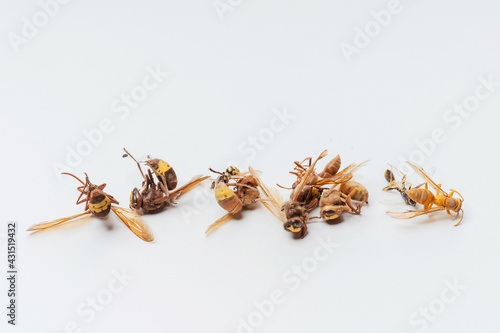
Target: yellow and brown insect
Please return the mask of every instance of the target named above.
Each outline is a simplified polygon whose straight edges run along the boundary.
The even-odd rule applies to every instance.
[[[341,161],[339,154],[330,161],[327,163],[322,172],[318,174],[313,170],[307,182],[297,200],[308,204],[313,200],[319,199],[319,206],[322,207],[320,216],[327,221],[331,221],[337,218],[345,211],[355,214],[359,214],[363,204],[368,202],[368,192],[364,186],[351,180],[354,171],[361,167],[366,161],[360,164],[353,163],[339,172]],[[295,162],[295,167],[294,172],[290,172],[298,177],[292,188],[298,184],[305,173],[311,165],[312,158],[308,157],[302,162]],[[332,186],[327,190],[322,186],[332,184]],[[357,201],[356,206],[352,204],[351,199]],[[308,161],[309,165],[304,165],[304,161]]]
[[[159,182],[166,188],[170,191],[176,188],[177,184],[177,178],[176,174],[174,170],[170,165],[170,164],[160,159],[152,159],[148,157],[149,159],[143,162],[144,163],[153,170],[157,177]],[[125,152],[127,153],[122,156],[124,157],[131,156],[124,147]]]
[[[141,210],[145,213],[155,213],[161,211],[167,206],[174,204],[176,199],[188,192],[203,181],[209,178],[209,176],[202,176],[200,175],[196,176],[186,184],[172,192],[168,191],[167,187],[165,187],[161,181],[155,182],[154,178],[151,172],[152,168],[148,170],[147,174],[144,174],[138,161],[124,148],[126,154],[122,156],[125,157],[130,156],[136,163],[144,179],[142,183],[142,189],[140,190],[136,188],[131,192],[129,207],[135,210]]]
[[[369,196],[368,190],[361,184],[357,182],[350,180],[351,181],[344,182],[340,185],[339,190],[343,193],[347,195],[351,193],[351,199],[354,200],[368,204],[368,200]]]
[[[341,164],[341,157],[338,155],[327,163],[322,172],[318,173],[314,170],[311,175],[310,175],[306,185],[322,186],[328,184],[340,184],[348,181],[353,177],[353,173],[368,161],[359,164],[353,163],[339,171]],[[311,167],[312,159],[310,156],[301,162],[294,161],[295,166],[294,170],[289,173],[296,175],[297,179],[292,186],[293,190],[310,167]]]
[[[401,195],[406,204],[413,206],[415,206],[416,202],[410,198],[406,192],[412,188],[412,184],[406,181],[406,175],[399,170],[393,166],[390,168],[394,168],[402,174],[402,178],[401,182],[397,182],[393,173],[392,170],[387,169],[384,174],[385,178],[389,183],[388,187],[383,188],[383,191],[394,190],[398,191]]]
[[[251,166],[249,169],[254,179],[256,180],[261,192],[261,198],[259,199],[268,210],[283,223],[283,228],[293,234],[295,238],[304,238],[307,232],[307,223],[309,219],[309,214],[318,204],[319,198],[314,192],[314,187],[320,192],[320,187],[315,184],[311,186],[311,177],[316,176],[315,171],[315,166],[318,161],[327,155],[327,150],[324,150],[315,161],[310,160],[309,166],[305,166],[301,163],[295,162],[297,173],[293,173],[298,177],[295,187],[293,189],[290,200],[284,203],[276,190],[268,188],[262,181],[256,171]]]
[[[339,218],[343,212],[347,212],[355,214],[360,214],[364,201],[353,205],[352,196],[356,194],[356,189],[352,189],[347,195],[340,190],[333,187],[331,188],[323,192],[319,204],[321,208],[320,215],[323,219],[330,222],[335,220]]]
[[[259,197],[259,191],[257,188],[257,183],[249,172],[241,173],[235,166],[229,166],[224,173],[210,169],[210,171],[220,175],[212,185],[212,189],[215,189],[215,198],[217,202],[227,213],[208,227],[206,234],[210,234],[232,219],[233,217],[244,209],[253,209],[255,206]]]
[[[426,181],[425,183],[418,186],[405,192],[412,200],[424,206],[422,210],[412,210],[405,212],[387,212],[395,218],[402,219],[407,219],[434,212],[444,210],[451,216],[456,219],[461,214],[461,218],[455,226],[459,225],[463,218],[463,212],[462,205],[464,200],[462,196],[458,191],[451,189],[451,193],[447,193],[441,188],[441,184],[436,184],[425,172],[422,168],[417,166],[410,162],[405,162]],[[428,188],[429,184],[436,192],[435,196]],[[459,195],[461,199],[452,196],[456,193]],[[425,189],[419,188],[419,187],[425,184]],[[453,215],[451,212],[457,213]]]
[[[67,173],[62,173],[71,176],[78,180],[83,185],[77,188],[80,193],[76,203],[77,205],[85,202],[85,209],[83,213],[52,221],[33,225],[26,231],[38,231],[50,228],[75,219],[86,216],[94,216],[102,219],[108,216],[112,210],[128,228],[136,235],[143,240],[149,242],[153,241],[153,235],[146,223],[133,211],[112,205],[119,202],[112,196],[104,192],[105,184],[95,185],[90,182],[87,173],[85,183],[73,174]]]
[[[366,162],[359,164],[351,164],[339,172],[341,161],[338,155],[330,161],[320,173],[316,173],[315,168],[317,161],[328,155],[325,149],[314,162],[310,156],[301,162],[294,162],[295,166],[294,171],[289,173],[296,175],[297,179],[292,186],[290,201],[283,203],[276,191],[268,188],[253,169],[251,169],[252,174],[257,181],[262,194],[260,200],[268,210],[282,222],[285,230],[292,232],[296,238],[303,238],[307,232],[307,224],[310,219],[309,214],[319,204],[322,208],[322,216],[326,221],[336,219],[342,212],[347,211],[358,215],[364,202],[360,202],[355,205],[351,203],[351,197],[357,194],[363,199],[367,194],[366,189],[358,187],[352,189],[345,194],[338,187],[352,179],[354,172]],[[328,190],[324,185],[332,185]]]

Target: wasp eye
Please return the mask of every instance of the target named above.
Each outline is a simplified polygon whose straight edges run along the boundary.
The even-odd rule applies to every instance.
[[[130,199],[129,207],[132,209],[140,209],[142,205],[142,197],[138,189],[137,188],[133,188],[135,189],[131,192]]]

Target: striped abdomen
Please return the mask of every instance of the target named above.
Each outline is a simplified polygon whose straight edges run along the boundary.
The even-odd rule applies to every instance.
[[[362,185],[361,184],[354,181],[348,181],[346,182],[341,184],[339,190],[346,195],[349,195],[355,188],[355,192],[351,197],[351,199],[358,201],[362,201],[368,203],[369,194],[366,188]]]
[[[323,171],[319,174],[320,177],[325,178],[331,177],[335,175],[338,171],[340,168],[341,164],[341,160],[339,155],[338,155],[330,161],[325,167]]]
[[[215,190],[215,197],[219,205],[224,209],[230,213],[235,214],[242,210],[242,204],[235,193],[222,181],[217,183]]]
[[[89,209],[94,216],[101,218],[105,217],[109,214],[111,207],[111,203],[109,198],[101,191],[100,192],[98,189],[91,192],[89,200]]]
[[[418,203],[423,205],[425,209],[426,208],[430,208],[435,201],[435,197],[433,193],[431,191],[424,189],[417,188],[415,189],[411,189],[405,192],[411,199]]]
[[[177,184],[177,177],[175,172],[171,166],[166,162],[160,159],[151,159],[153,160],[148,160],[146,163],[154,170],[157,175],[161,175],[165,177],[167,185],[168,190],[172,190],[176,188]]]

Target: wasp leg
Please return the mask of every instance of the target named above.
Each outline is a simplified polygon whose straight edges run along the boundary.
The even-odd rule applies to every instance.
[[[463,209],[459,210],[462,212],[461,217],[459,221],[460,222],[458,222],[453,226],[458,226],[461,222],[463,218]],[[458,212],[457,214],[459,214]]]

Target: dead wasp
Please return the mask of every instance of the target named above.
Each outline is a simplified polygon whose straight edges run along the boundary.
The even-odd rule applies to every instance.
[[[113,211],[130,230],[136,235],[143,240],[149,242],[153,241],[153,235],[146,223],[133,211],[112,205],[119,202],[112,196],[103,191],[106,185],[105,183],[98,186],[91,183],[87,175],[85,183],[73,174],[67,173],[62,173],[71,176],[78,180],[83,185],[77,188],[80,193],[76,203],[77,205],[85,202],[85,212],[65,218],[59,219],[53,221],[36,224],[27,229],[27,231],[37,231],[44,230],[80,217],[91,215],[98,218],[104,218],[108,216],[110,211]]]
[[[319,204],[320,208],[321,206],[320,217],[327,221],[331,221],[335,220],[340,217],[343,212],[347,212],[355,214],[360,214],[362,205],[364,204],[363,200],[360,204],[353,205],[352,200],[352,196],[356,193],[356,189],[352,189],[350,193],[346,194],[340,190],[333,187],[323,192]]]
[[[341,161],[339,154],[327,163],[322,172],[316,173],[314,169],[308,180],[306,185],[311,185],[317,188],[323,185],[331,184],[338,185],[349,181],[353,177],[353,173],[369,161],[365,161],[359,164],[353,163],[349,165],[340,171]],[[289,172],[297,177],[297,179],[292,186],[293,190],[300,181],[305,173],[311,166],[312,158],[308,157],[301,162],[294,162],[295,166],[294,171]]]
[[[149,159],[143,162],[152,169],[156,175],[158,179],[158,181],[162,183],[162,185],[170,191],[175,189],[177,185],[177,178],[176,174],[174,170],[168,163],[163,160],[159,159]],[[121,157],[126,157],[130,155],[123,147],[126,153]]]
[[[136,188],[131,192],[129,207],[135,210],[141,210],[145,213],[153,213],[161,211],[167,206],[174,204],[176,199],[188,192],[204,180],[209,178],[209,176],[196,176],[189,182],[183,186],[172,192],[169,192],[162,182],[155,183],[155,181],[150,169],[149,168],[147,174],[144,174],[138,161],[124,148],[126,153],[123,157],[129,156],[136,162],[140,172],[144,179],[142,183],[142,189],[140,190]]]
[[[209,170],[220,175],[212,185],[212,189],[215,189],[215,198],[217,202],[227,213],[209,226],[205,233],[209,235],[213,232],[232,219],[234,215],[238,214],[243,209],[252,209],[256,204],[259,197],[259,191],[257,188],[257,183],[249,172],[241,173],[235,166],[229,166],[224,173],[216,171],[210,168]],[[234,190],[230,189],[234,186]]]
[[[340,158],[338,155],[327,164],[321,173],[316,173],[315,168],[317,161],[323,158],[327,155],[327,150],[324,150],[314,162],[310,156],[301,162],[295,162],[295,170],[289,173],[296,175],[297,179],[292,186],[292,191],[289,202],[282,203],[281,199],[277,192],[268,188],[262,181],[255,171],[251,169],[252,174],[257,181],[263,197],[260,200],[269,211],[283,223],[284,229],[293,233],[296,238],[303,238],[307,232],[307,224],[310,218],[309,214],[318,204],[323,207],[323,217],[327,220],[331,220],[336,218],[344,211],[359,213],[362,205],[362,203],[356,207],[351,204],[350,196],[354,195],[357,191],[353,190],[346,195],[336,188],[349,181],[353,177],[352,173],[365,163],[350,165],[339,172],[340,166]],[[323,187],[326,185],[333,185],[328,190]]]
[[[357,201],[362,202],[361,205],[368,202],[368,192],[364,186],[358,183],[351,181],[354,172],[363,165],[366,161],[360,164],[353,163],[339,172],[341,161],[339,154],[324,166],[323,171],[318,174],[312,169],[312,173],[302,191],[297,198],[298,202],[303,202],[307,204],[311,201],[318,199],[323,212],[323,217],[331,217],[328,219],[334,219],[339,216],[333,212],[350,211],[359,214],[360,206],[355,207],[350,204],[351,199]],[[305,172],[311,165],[312,158],[308,157],[302,162],[295,162],[295,168],[293,172],[289,172],[299,177],[292,187],[292,190],[299,183]],[[325,192],[323,186],[329,184],[334,185]],[[347,200],[351,206],[352,210],[346,205],[344,200]],[[309,165],[304,165],[304,161],[308,161]]]
[[[260,200],[268,210],[283,223],[284,229],[293,233],[294,237],[299,238],[304,238],[307,232],[307,223],[309,219],[309,213],[318,205],[318,199],[313,195],[305,195],[303,190],[310,191],[316,186],[311,186],[310,190],[305,187],[311,180],[311,176],[315,176],[315,166],[318,161],[327,155],[327,150],[324,150],[308,167],[304,167],[301,163],[296,162],[297,172],[298,181],[292,192],[290,201],[283,203],[276,190],[269,189],[262,181],[256,171],[251,167],[249,168],[252,175],[257,182],[262,194]],[[308,200],[303,200],[303,198],[308,198]],[[300,198],[304,201],[299,201]]]
[[[384,174],[385,178],[389,183],[389,186],[383,188],[383,191],[393,190],[397,190],[401,195],[406,204],[413,206],[417,203],[409,197],[406,191],[411,189],[412,185],[411,183],[406,182],[406,175],[396,168],[391,165],[391,168],[395,168],[397,170],[402,174],[402,179],[400,183],[395,180],[394,174],[391,170],[387,169]],[[408,184],[408,189],[407,187]]]
[[[458,191],[451,189],[451,191],[448,195],[441,187],[441,184],[437,185],[425,172],[423,169],[409,162],[405,162],[426,181],[425,183],[420,185],[415,188],[404,191],[408,196],[417,203],[421,204],[425,207],[420,210],[412,210],[405,212],[387,212],[395,218],[402,219],[412,218],[437,211],[446,210],[447,214],[456,219],[460,214],[462,212],[460,220],[454,226],[458,226],[463,218],[463,213],[462,204],[464,200],[462,196]],[[428,188],[428,183],[436,192],[435,196]],[[456,192],[460,197],[460,199],[452,197]],[[422,185],[425,185],[425,189],[418,188]],[[457,212],[454,216],[450,211]],[[436,205],[436,208],[431,206]]]

